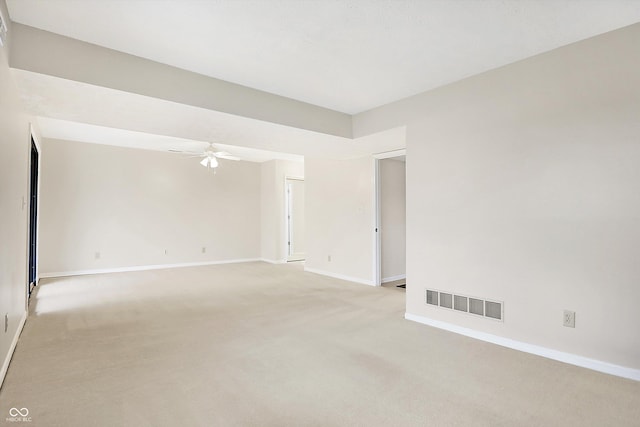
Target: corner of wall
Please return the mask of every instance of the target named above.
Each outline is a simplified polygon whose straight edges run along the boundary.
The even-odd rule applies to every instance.
[[[15,331],[8,351],[5,356],[5,358],[2,366],[0,369],[0,388],[1,388],[6,376],[12,358],[18,341],[23,329],[26,322],[27,316],[27,312],[25,311],[19,322],[18,326]]]

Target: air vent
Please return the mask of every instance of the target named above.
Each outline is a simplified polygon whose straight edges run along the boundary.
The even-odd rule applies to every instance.
[[[455,310],[467,312],[468,300],[468,298],[463,296],[455,295],[454,298],[454,308]]]
[[[430,289],[426,289],[425,300],[427,305],[435,306],[448,309],[452,309],[457,311],[502,321],[503,319],[503,303],[498,301],[488,300],[462,295]]]
[[[448,308],[452,308],[452,294],[446,293],[439,293],[440,306],[443,307]]]
[[[502,304],[500,303],[489,301],[485,301],[485,316],[499,320],[502,320]]]
[[[479,299],[473,298],[469,298],[469,313],[475,314],[477,315],[484,316],[484,301]]]
[[[432,305],[438,305],[438,292],[436,291],[427,290],[426,295],[426,303]]]
[[[0,9],[0,46],[4,46],[6,39],[6,34],[8,29],[7,26],[4,16],[3,17],[2,12]]]

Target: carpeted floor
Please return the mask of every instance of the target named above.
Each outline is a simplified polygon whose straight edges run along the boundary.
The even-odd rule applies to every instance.
[[[640,426],[640,383],[602,374],[478,341],[404,320],[404,289],[364,286],[303,272],[301,265],[272,265],[264,263],[239,264],[42,280],[31,306],[31,311],[0,394],[0,424],[23,425],[5,420],[11,407],[28,408],[32,426],[510,426]]]

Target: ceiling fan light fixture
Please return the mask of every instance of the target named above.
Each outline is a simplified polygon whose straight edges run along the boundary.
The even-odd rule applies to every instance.
[[[203,166],[209,168],[215,168],[218,166],[218,162],[216,158],[214,157],[206,157],[199,163]]]

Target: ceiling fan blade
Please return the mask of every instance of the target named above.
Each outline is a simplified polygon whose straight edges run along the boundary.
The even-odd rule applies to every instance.
[[[213,154],[219,158],[227,160],[239,161],[242,159],[238,157],[226,152],[218,152]]]
[[[199,156],[197,157],[204,155],[203,152],[186,151],[174,149],[170,149],[167,151],[174,153],[176,153],[191,156],[189,157]]]

